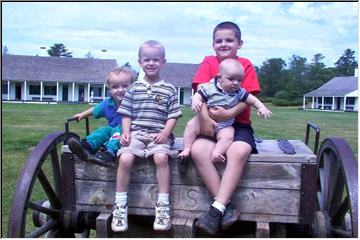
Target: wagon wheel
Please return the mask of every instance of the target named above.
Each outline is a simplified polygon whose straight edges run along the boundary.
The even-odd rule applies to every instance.
[[[336,137],[332,137],[324,140],[321,145],[317,159],[317,193],[318,207],[320,211],[315,214],[315,222],[317,226],[321,226],[325,229],[318,229],[316,233],[326,232],[327,237],[358,237],[358,200],[357,202],[358,190],[357,162],[349,145],[344,139]]]
[[[9,221],[8,236],[17,238],[22,237],[74,237],[74,232],[63,226],[62,217],[63,198],[61,191],[61,165],[59,159],[62,144],[67,140],[67,135],[61,131],[50,134],[39,142],[28,158],[22,170],[21,174],[17,183],[15,192],[13,196],[12,204],[9,216]],[[79,138],[76,134],[70,132],[69,136]]]

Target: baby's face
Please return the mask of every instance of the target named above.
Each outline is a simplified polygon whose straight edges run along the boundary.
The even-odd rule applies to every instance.
[[[226,92],[235,92],[239,90],[240,89],[240,85],[243,78],[243,73],[237,69],[227,69],[223,71],[222,72],[219,79],[219,80],[221,88]]]
[[[127,73],[121,73],[117,75],[114,74],[110,77],[108,82],[109,86],[109,92],[110,96],[114,98],[116,102],[121,102],[128,88],[131,83],[131,76]]]
[[[230,29],[221,29],[219,30],[214,33],[213,48],[217,56],[220,60],[220,61],[225,59],[228,58],[236,58],[237,54],[237,50],[241,48],[242,46],[242,42],[243,41],[239,42],[235,35],[234,31]]]

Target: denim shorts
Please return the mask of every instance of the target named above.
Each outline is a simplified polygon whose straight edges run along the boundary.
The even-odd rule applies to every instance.
[[[255,140],[254,137],[254,133],[253,129],[250,124],[242,124],[234,123],[233,126],[235,131],[234,136],[234,142],[237,141],[242,141],[248,143],[252,148],[252,149],[251,153],[256,154],[258,153],[258,149],[257,151]]]

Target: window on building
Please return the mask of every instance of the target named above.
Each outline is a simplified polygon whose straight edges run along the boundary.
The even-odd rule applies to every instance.
[[[44,95],[56,95],[56,86],[52,86],[46,85],[44,87]]]
[[[94,93],[94,97],[102,97],[102,87],[91,87],[90,89],[90,93],[92,90]]]
[[[2,94],[8,94],[8,85],[6,84],[2,84]]]
[[[40,95],[40,85],[29,85],[29,94],[32,95]]]
[[[346,104],[350,105],[354,105],[355,103],[355,97],[347,97],[346,100]]]
[[[332,97],[325,97],[324,100],[324,104],[332,104]]]

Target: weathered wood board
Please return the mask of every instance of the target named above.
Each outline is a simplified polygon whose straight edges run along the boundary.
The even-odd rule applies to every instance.
[[[241,179],[232,199],[241,213],[239,220],[269,222],[300,223],[300,203],[302,192],[301,180],[303,164],[316,164],[316,157],[306,145],[300,140],[290,140],[297,153],[293,155],[284,154],[277,146],[276,140],[265,140],[258,145],[259,154],[251,155],[247,162]],[[76,209],[86,211],[111,212],[115,193],[116,168],[107,168],[84,162],[75,157],[74,186]],[[198,218],[203,212],[207,211],[212,200],[198,175],[193,163],[189,161],[185,175],[179,173],[177,159],[169,160],[171,172],[171,181],[170,198],[172,206],[172,213],[174,217],[187,219]],[[132,168],[128,196],[129,214],[142,215],[154,215],[154,205],[157,199],[158,191],[155,173],[155,167],[153,161],[144,159],[137,159]],[[217,167],[221,175],[225,167],[225,163],[218,163]],[[177,138],[176,149],[182,149],[181,140]],[[68,151],[64,145],[64,152]]]

